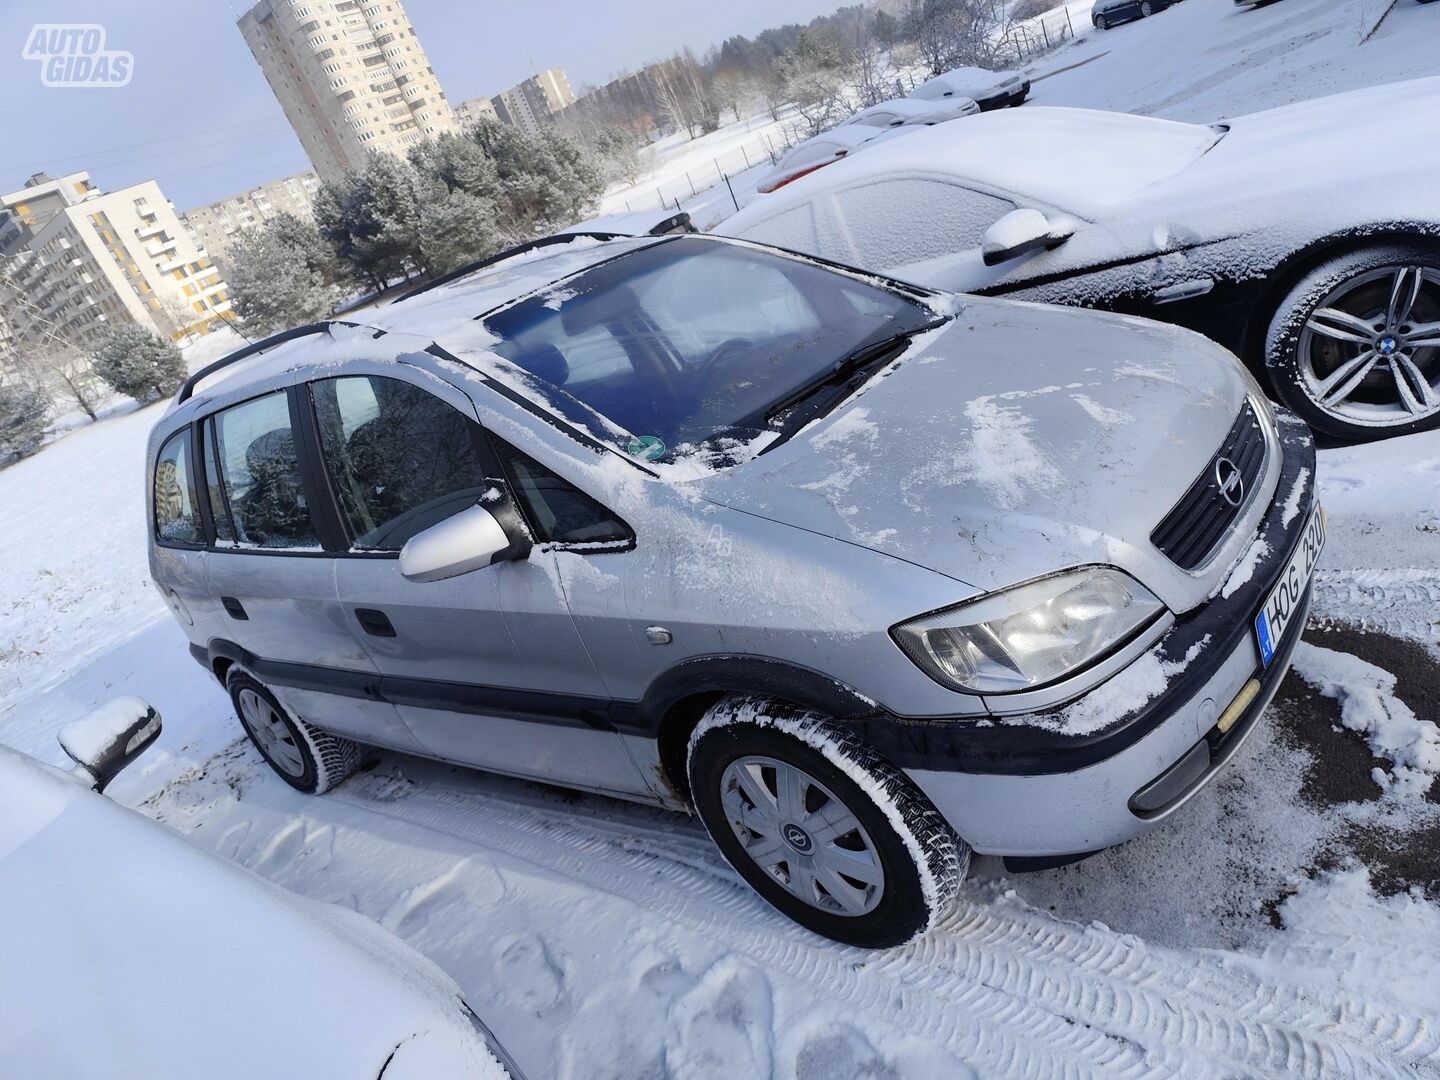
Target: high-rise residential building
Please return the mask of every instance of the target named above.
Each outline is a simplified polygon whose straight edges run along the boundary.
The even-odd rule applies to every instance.
[[[486,97],[479,97],[464,101],[454,108],[458,120],[465,126],[481,119],[500,120],[499,115],[492,98]]]
[[[95,186],[85,171],[54,178],[42,173],[31,177],[22,189],[0,196],[0,301],[7,339],[12,343],[40,342],[57,338],[69,345],[90,345],[112,326],[135,324],[172,338],[208,326],[231,310],[226,285],[204,249],[188,234],[156,182],[148,181],[107,193]]]
[[[535,134],[550,118],[575,100],[563,68],[551,68],[532,76],[506,91],[491,98],[474,98],[461,103],[457,110],[464,120],[473,120],[485,116],[513,125],[529,135]]]
[[[337,179],[347,171],[361,168],[372,151],[402,154],[422,139],[459,128],[400,0],[261,0],[240,17],[238,25],[316,171],[324,179]]]
[[[321,183],[315,173],[308,171],[263,184],[251,190],[183,212],[180,219],[200,244],[219,262],[224,263],[233,242],[240,233],[259,226],[282,213],[293,215],[303,221],[313,220],[313,198]]]

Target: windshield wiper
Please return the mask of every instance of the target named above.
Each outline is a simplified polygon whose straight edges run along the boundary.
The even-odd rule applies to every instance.
[[[891,359],[917,335],[943,324],[946,320],[942,318],[912,328],[894,333],[863,345],[837,362],[817,377],[767,408],[763,418],[769,423],[784,415],[780,437],[769,444],[767,450],[783,442],[817,416],[822,415],[852,393],[880,366]]]

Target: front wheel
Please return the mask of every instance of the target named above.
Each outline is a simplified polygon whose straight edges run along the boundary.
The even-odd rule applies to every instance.
[[[1144,0],[1140,6],[1140,12],[1142,17],[1148,17],[1152,15],[1154,10],[1153,6],[1149,0]]]
[[[1347,441],[1366,441],[1440,426],[1440,248],[1406,241],[1352,251],[1315,267],[1300,280],[1277,308],[1267,335],[1265,362],[1278,396],[1314,429]]]
[[[1095,18],[1095,24],[1096,28],[1103,31],[1108,29],[1108,22],[1105,16],[1101,15],[1097,15]]]
[[[792,920],[823,936],[860,947],[881,948],[902,944],[929,930],[949,908],[968,864],[970,852],[908,778],[853,735],[816,712],[765,699],[733,697],[713,705],[691,737],[687,762],[695,810],[726,859],[764,899]]]

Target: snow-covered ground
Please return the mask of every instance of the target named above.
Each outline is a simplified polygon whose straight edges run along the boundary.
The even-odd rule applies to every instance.
[[[532,1077],[605,1077],[1262,1076],[1440,1076],[1439,802],[1433,797],[1440,673],[1440,432],[1321,453],[1317,483],[1330,517],[1309,642],[1266,721],[1225,773],[1156,833],[1072,867],[1013,878],[979,859],[957,909],[939,930],[906,949],[867,954],[814,938],[773,913],[726,866],[694,820],[391,755],[322,799],[302,797],[278,781],[243,740],[224,694],[194,662],[146,572],[143,450],[160,404],[81,427],[0,474],[0,741],[58,763],[54,732],[98,703],[129,693],[151,700],[166,718],[163,739],[110,793],[297,893],[351,907],[395,932],[449,971]],[[1375,81],[1436,73],[1440,10],[1403,0],[1363,46],[1358,30],[1379,5],[1351,0],[1287,0],[1256,11],[1234,11],[1227,0],[1189,0],[1160,16],[1078,41],[1045,62],[1052,69],[1101,58],[1036,82],[1035,99],[1207,119]],[[225,342],[210,338],[192,350],[192,364]]]

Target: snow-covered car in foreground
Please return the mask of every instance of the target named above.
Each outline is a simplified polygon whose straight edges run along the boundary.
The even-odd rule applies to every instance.
[[[558,231],[555,235],[596,234],[619,236],[654,236],[696,232],[689,213],[671,208],[662,208],[657,210],[635,211],[605,215],[587,220]]]
[[[800,178],[853,154],[867,146],[890,139],[918,128],[908,126],[880,129],[863,125],[842,125],[796,144],[782,153],[772,168],[761,176],[756,189],[761,193],[771,193]]]
[[[997,71],[966,65],[933,77],[911,91],[908,97],[915,100],[938,101],[966,98],[974,100],[980,109],[986,111],[1021,104],[1029,94],[1030,82],[1021,73],[1013,71]]]
[[[979,105],[967,96],[934,101],[906,98],[883,102],[857,112],[841,126],[855,125],[884,129],[913,125],[931,126],[974,114],[980,111]]]
[[[138,699],[124,699],[61,731],[61,743],[78,764],[69,774],[0,745],[0,1029],[0,1073],[15,1080],[254,1080],[258,1077],[324,1077],[339,1080],[432,1080],[437,1077],[494,1080],[520,1076],[499,1046],[440,969],[367,919],[348,910],[298,898],[234,864],[204,852],[164,826],[116,805],[96,792],[159,736],[160,718]]]
[[[1137,319],[931,292],[740,242],[679,236],[575,242],[455,275],[384,310],[382,327],[322,323],[255,344],[195,374],[151,434],[152,574],[190,639],[192,654],[226,686],[254,743],[286,783],[319,793],[357,767],[361,743],[696,812],[734,868],[779,910],[821,934],[867,946],[895,945],[927,929],[943,913],[974,848],[1039,866],[1125,841],[1164,819],[1213,776],[1254,728],[1301,633],[1323,527],[1314,499],[1314,453],[1304,424],[1276,416],[1244,369],[1203,337]]]
[[[1103,308],[1152,317],[1200,330],[1234,352],[1313,428],[1356,441],[1440,425],[1440,204],[1433,195],[1440,155],[1440,78],[1366,89],[1203,126],[1088,109],[1028,108],[918,132],[900,143],[840,164],[795,189],[749,206],[719,226],[722,231],[942,288]],[[1365,146],[1367,152],[1335,159],[1337,142]]]

